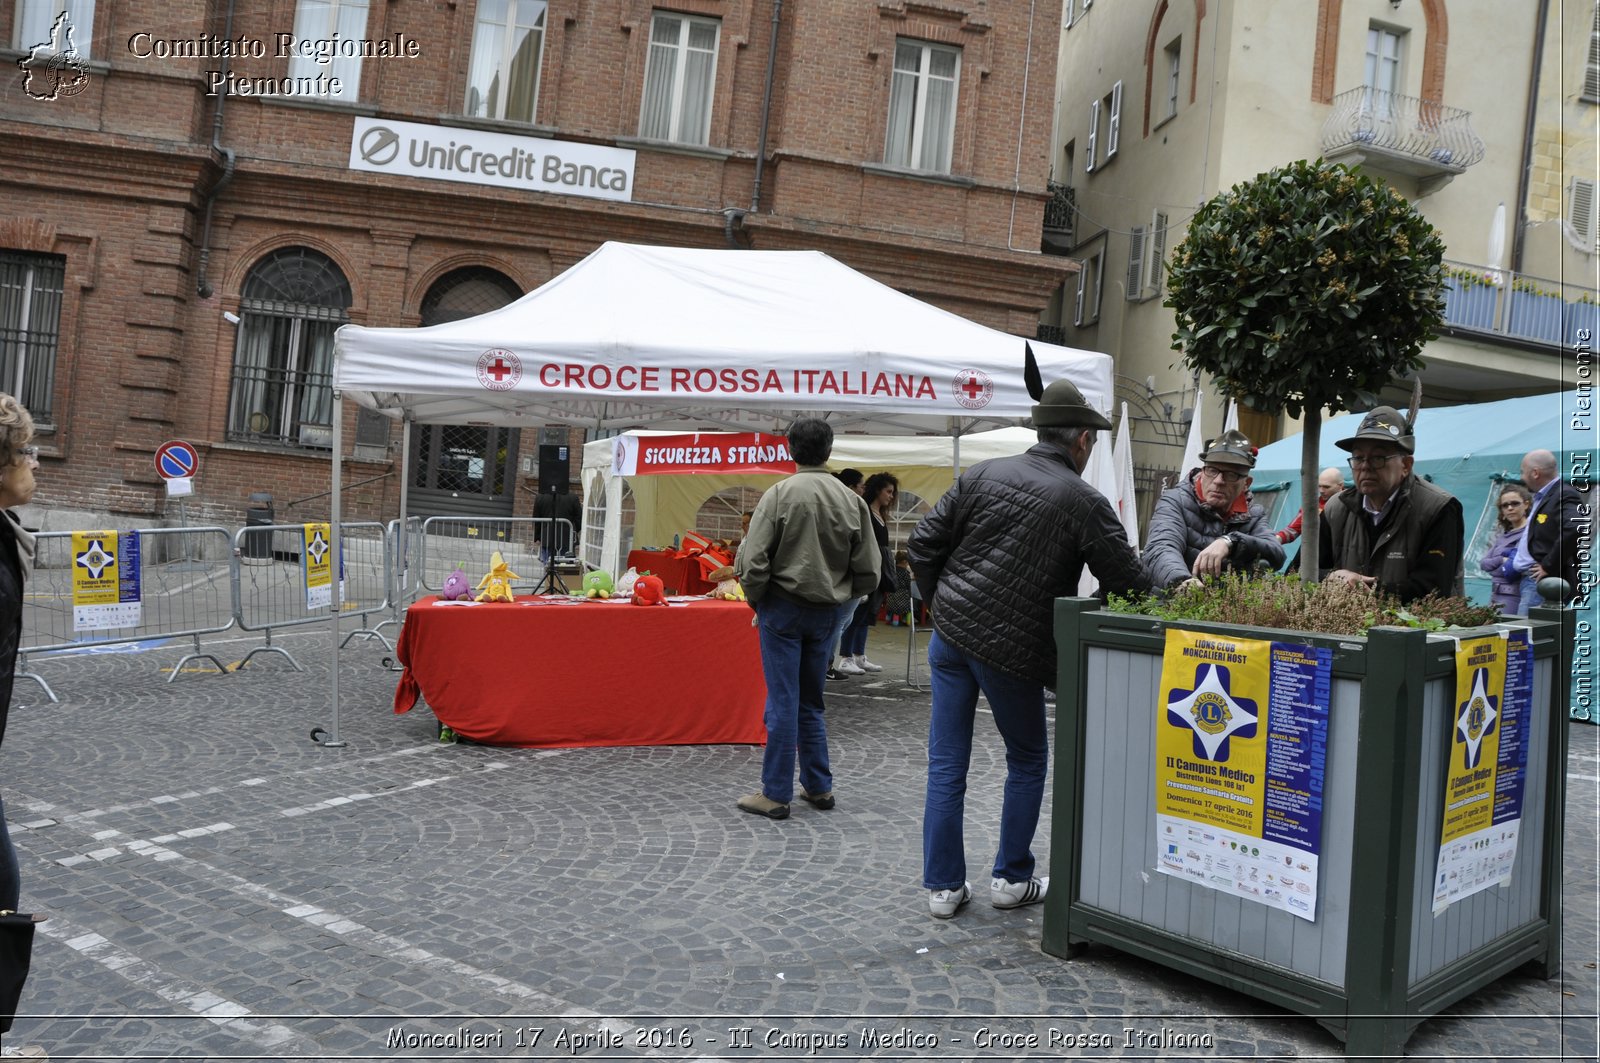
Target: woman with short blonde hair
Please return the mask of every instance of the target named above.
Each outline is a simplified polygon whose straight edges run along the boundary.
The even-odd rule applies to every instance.
[[[0,743],[3,739],[10,706],[16,659],[20,642],[23,592],[26,577],[32,566],[34,536],[22,528],[12,509],[30,502],[35,490],[34,472],[38,464],[37,448],[32,445],[34,426],[30,414],[14,397],[0,392],[0,510],[5,511],[0,516]],[[17,910],[20,895],[19,864],[4,822],[3,793],[0,793],[0,910]]]

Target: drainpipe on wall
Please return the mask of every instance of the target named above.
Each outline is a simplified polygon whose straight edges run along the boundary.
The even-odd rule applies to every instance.
[[[771,102],[775,73],[775,58],[778,45],[782,0],[774,0],[760,129],[756,156],[754,181],[749,213],[758,212],[768,134]]]
[[[1519,171],[1516,196],[1516,215],[1513,230],[1509,271],[1514,274],[1522,273],[1525,228],[1527,224],[1526,205],[1533,161],[1538,95],[1549,9],[1549,0],[1539,0],[1534,43],[1529,80],[1522,150],[1522,164]]]
[[[197,271],[197,295],[203,299],[209,299],[215,293],[208,279],[212,219],[215,201],[232,179],[235,171],[235,153],[221,144],[224,121],[225,92],[218,94],[213,120],[211,148],[223,157],[223,173],[207,194]],[[236,0],[229,0],[226,16],[224,40],[233,40],[232,29]],[[230,56],[225,54],[222,59],[222,73],[226,76],[231,65]]]

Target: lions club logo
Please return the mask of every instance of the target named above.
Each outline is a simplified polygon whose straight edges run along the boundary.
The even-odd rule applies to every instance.
[[[520,359],[512,352],[502,349],[490,349],[481,355],[477,364],[477,374],[479,382],[484,388],[494,391],[507,391],[512,389],[520,382],[522,375],[522,365]]]
[[[1197,757],[1213,761],[1228,760],[1228,739],[1234,735],[1247,738],[1256,736],[1258,722],[1257,705],[1254,700],[1234,697],[1231,692],[1231,679],[1228,667],[1205,662],[1197,666],[1194,689],[1186,690],[1174,688],[1168,696],[1167,719],[1171,725],[1187,728],[1193,732],[1193,752]]]
[[[992,379],[984,372],[974,369],[964,369],[957,374],[953,382],[954,393],[957,403],[967,409],[980,409],[988,405],[993,396],[994,388]]]
[[[1488,669],[1477,667],[1474,671],[1471,689],[1466,701],[1458,705],[1458,712],[1455,720],[1457,736],[1463,747],[1465,768],[1477,768],[1483,754],[1482,743],[1493,730],[1498,717],[1499,699],[1488,693]]]

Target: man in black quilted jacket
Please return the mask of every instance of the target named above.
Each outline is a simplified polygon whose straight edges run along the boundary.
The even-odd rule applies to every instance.
[[[924,829],[924,883],[934,917],[949,918],[972,897],[963,848],[963,808],[978,693],[986,697],[1007,750],[1007,770],[998,849],[992,871],[990,898],[995,907],[1009,910],[1044,898],[1049,878],[1035,878],[1031,845],[1041,809],[1048,755],[1044,692],[1055,685],[1054,599],[1075,594],[1085,565],[1098,579],[1102,592],[1122,593],[1147,587],[1132,547],[1109,502],[1080,478],[1099,430],[1112,427],[1067,380],[1032,392],[1038,400],[1032,411],[1039,442],[1023,454],[983,462],[966,471],[913,531],[907,548],[922,598],[930,604],[933,629],[928,648],[932,696]]]
[[[1254,503],[1249,488],[1257,451],[1245,435],[1231,429],[1208,443],[1201,455],[1202,467],[1191,472],[1177,487],[1164,490],[1152,512],[1142,559],[1154,587],[1170,588],[1233,570],[1248,572],[1257,560],[1265,561],[1270,570],[1281,568],[1286,554],[1262,507]]]

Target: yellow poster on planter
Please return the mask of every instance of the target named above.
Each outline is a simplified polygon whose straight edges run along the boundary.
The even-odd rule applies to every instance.
[[[1520,826],[1531,687],[1531,649],[1525,630],[1457,641],[1456,682],[1450,722],[1451,738],[1445,783],[1439,855],[1432,909],[1438,914],[1455,901],[1510,879]]]
[[[1312,921],[1316,904],[1328,709],[1331,687],[1331,651],[1314,646],[1237,638],[1168,629],[1156,716],[1156,791],[1157,871],[1212,889],[1251,899]]]
[[[304,548],[302,552],[302,561],[305,579],[306,605],[308,610],[328,607],[331,603],[331,529],[329,523],[307,523],[303,525]]]

